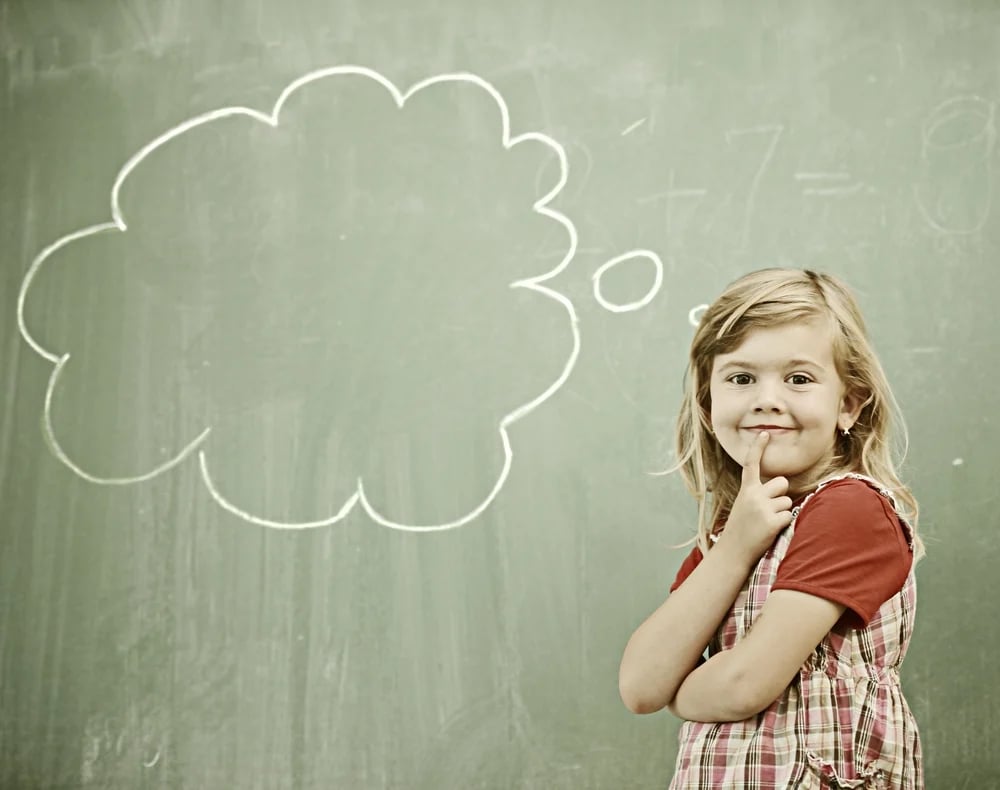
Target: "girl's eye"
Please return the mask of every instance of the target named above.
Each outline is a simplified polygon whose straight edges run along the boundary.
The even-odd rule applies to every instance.
[[[750,374],[742,373],[738,373],[729,377],[728,381],[739,386],[745,386],[752,383],[752,377]]]
[[[804,374],[792,374],[789,378],[790,382],[794,385],[804,385],[812,382],[812,378]]]

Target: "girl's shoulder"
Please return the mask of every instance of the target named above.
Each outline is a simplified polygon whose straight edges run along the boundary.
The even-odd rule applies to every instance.
[[[909,548],[913,548],[914,534],[890,488],[874,478],[858,473],[844,473],[823,480],[793,508],[793,518],[796,522],[805,514],[810,518],[822,511],[826,513],[835,512],[848,521],[863,521],[882,520],[903,531]]]

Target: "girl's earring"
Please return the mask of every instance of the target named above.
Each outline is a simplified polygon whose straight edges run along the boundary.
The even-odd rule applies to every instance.
[[[842,431],[843,436],[848,437],[850,436],[850,429],[848,428],[843,428]]]

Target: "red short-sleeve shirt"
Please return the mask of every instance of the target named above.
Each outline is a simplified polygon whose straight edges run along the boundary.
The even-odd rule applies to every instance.
[[[847,608],[846,623],[854,627],[865,627],[882,604],[900,590],[911,568],[913,557],[906,533],[889,501],[861,480],[848,478],[831,482],[808,500],[796,519],[795,530],[787,552],[778,569],[772,590],[782,589],[800,591],[842,604]],[[675,591],[701,561],[702,553],[696,546],[684,560],[670,589]]]

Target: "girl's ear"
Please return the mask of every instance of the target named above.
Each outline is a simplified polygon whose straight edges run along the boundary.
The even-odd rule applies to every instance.
[[[871,396],[867,393],[859,392],[856,390],[852,390],[845,393],[842,400],[841,409],[838,419],[838,427],[842,430],[849,430],[856,422],[862,410],[871,400]]]

